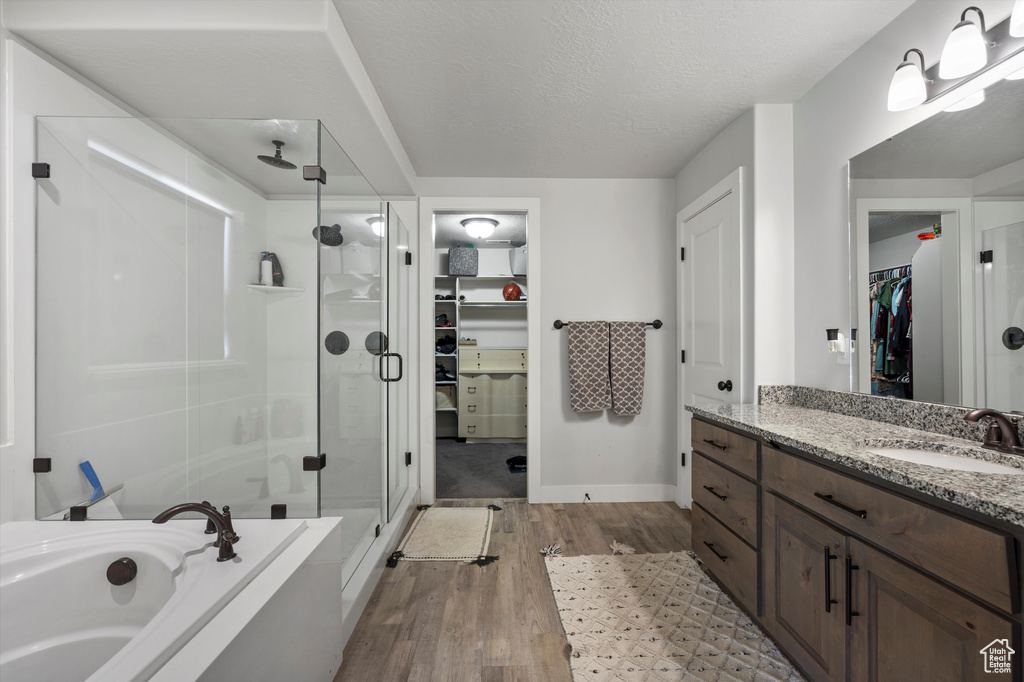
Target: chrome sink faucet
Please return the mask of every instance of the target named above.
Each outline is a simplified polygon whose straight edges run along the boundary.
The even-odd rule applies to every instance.
[[[159,514],[153,519],[153,523],[162,524],[180,514],[190,512],[197,512],[206,516],[213,525],[217,536],[217,541],[213,544],[219,548],[219,555],[216,561],[221,562],[227,561],[237,556],[233,549],[233,544],[238,538],[231,527],[230,516],[226,518],[208,503],[184,503],[172,507]]]
[[[983,446],[990,449],[1024,455],[1024,450],[1021,446],[1016,426],[1002,413],[996,410],[987,408],[973,410],[964,416],[965,421],[978,422],[982,417],[990,417],[994,422],[986,435]]]

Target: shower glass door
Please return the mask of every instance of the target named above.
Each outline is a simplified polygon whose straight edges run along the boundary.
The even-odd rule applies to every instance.
[[[387,255],[388,273],[387,330],[390,348],[384,371],[388,387],[388,406],[387,413],[388,435],[388,521],[392,520],[408,488],[409,472],[406,455],[409,451],[410,393],[409,387],[411,371],[405,365],[410,357],[408,334],[410,327],[409,309],[411,276],[409,249],[410,239],[408,230],[393,207],[389,202],[387,206]]]
[[[388,265],[384,204],[328,131],[320,125],[320,166],[327,177],[319,184],[319,320],[319,422],[320,452],[326,456],[326,466],[320,473],[321,516],[340,516],[344,556],[343,580],[347,583],[386,520],[385,457],[387,450],[387,376],[389,344],[387,324]]]
[[[50,164],[50,177],[37,178],[36,323],[36,514],[38,519],[61,519],[84,512],[88,518],[151,518],[174,504],[207,500],[219,507],[229,505],[235,517],[269,518],[273,504],[285,504],[289,518],[317,515],[317,473],[302,470],[303,457],[316,455],[316,265],[310,230],[316,224],[317,188],[302,179],[301,166],[316,164],[318,121],[38,117],[36,127],[37,162]],[[283,286],[258,286],[263,251],[276,251],[283,266]],[[282,142],[285,164],[270,165],[257,156],[274,154],[273,139]]]

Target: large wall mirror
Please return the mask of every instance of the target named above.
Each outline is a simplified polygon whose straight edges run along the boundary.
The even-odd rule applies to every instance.
[[[942,112],[850,159],[851,279],[854,349],[851,355],[851,387],[855,391],[935,403],[990,407],[1004,411],[1024,411],[1024,80],[1003,80],[987,88],[985,102],[968,110]]]

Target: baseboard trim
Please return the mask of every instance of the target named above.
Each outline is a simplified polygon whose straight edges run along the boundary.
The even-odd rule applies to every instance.
[[[542,486],[540,492],[540,502],[545,503],[617,502],[668,502],[675,501],[677,486],[665,484],[635,484],[633,485],[585,485],[561,486]]]

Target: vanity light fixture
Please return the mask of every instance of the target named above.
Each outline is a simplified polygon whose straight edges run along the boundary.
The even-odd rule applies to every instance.
[[[979,8],[972,6],[962,12],[961,19],[948,36],[940,58],[939,77],[943,79],[955,79],[972,74],[984,67],[988,60],[987,51],[989,46],[995,46],[984,39],[985,28],[983,12]],[[977,13],[980,26],[967,18],[967,13],[973,10]]]
[[[901,111],[909,109],[923,103],[927,99],[924,56],[920,49],[912,48],[905,53],[902,63],[897,67],[890,84],[888,95],[888,111]],[[920,60],[920,66],[909,60],[911,53],[916,53]]]
[[[985,101],[985,89],[980,90],[971,94],[943,110],[950,113],[966,110],[977,106]]]
[[[365,220],[370,226],[374,234],[379,237],[384,235],[384,217],[377,215],[371,217]]]
[[[460,221],[469,236],[478,239],[483,239],[490,236],[498,225],[498,221],[490,218],[475,217],[465,219]]]
[[[1016,0],[1012,16],[986,30],[984,15],[978,7],[970,6],[962,12],[958,23],[949,35],[939,61],[928,68],[920,49],[908,50],[892,77],[888,93],[888,110],[903,111],[918,105],[934,102],[1000,65],[1011,72],[1007,79],[1012,80],[1024,78],[1024,69],[1016,65],[1024,62],[1024,32],[1024,0]],[[958,111],[982,102],[985,95],[978,95],[976,99],[958,101],[945,111]],[[920,67],[911,57],[911,53],[918,53]],[[977,19],[967,19],[972,10],[977,15]]]
[[[1015,0],[1015,2],[1010,19],[1009,30],[1010,36],[1017,37],[1024,37],[1024,0]]]

